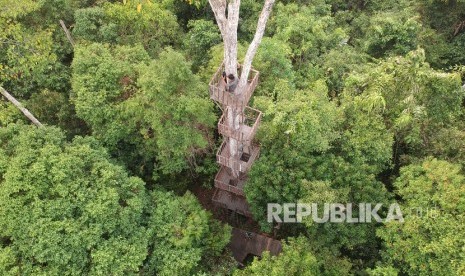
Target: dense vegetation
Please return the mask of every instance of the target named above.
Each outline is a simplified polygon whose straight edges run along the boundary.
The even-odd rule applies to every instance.
[[[265,220],[268,202],[400,203],[406,223],[318,224],[306,219],[302,224],[282,224],[277,236],[286,242],[280,257],[265,255],[242,270],[237,269],[226,247],[230,237],[230,226],[216,220],[202,207],[192,192],[196,187],[211,188],[216,168],[214,154],[219,142],[215,128],[219,110],[208,97],[208,81],[222,60],[222,40],[207,1],[161,0],[48,0],[0,0],[0,85],[22,102],[46,127],[36,128],[8,101],[0,99],[0,275],[398,275],[465,275],[465,127],[464,122],[465,68],[465,0],[348,0],[281,0],[276,3],[254,63],[261,77],[252,105],[265,113],[259,132],[261,156],[253,166],[246,189],[246,197],[263,232],[272,232],[274,227]],[[262,1],[242,0],[239,29],[240,57],[253,35]],[[70,26],[75,47],[68,41],[58,21]],[[411,210],[418,208],[430,211],[428,216]]]

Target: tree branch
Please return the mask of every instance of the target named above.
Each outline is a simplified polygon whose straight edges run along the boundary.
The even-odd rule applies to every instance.
[[[228,7],[227,32],[227,36],[224,40],[225,45],[224,49],[225,53],[225,69],[227,74],[232,74],[236,77],[238,77],[237,72],[237,32],[239,20],[240,0],[229,0]]]
[[[0,85],[0,93],[4,96],[19,109],[20,109],[25,116],[33,123],[38,127],[43,127],[43,125],[34,117],[32,113],[30,113],[28,109],[24,108],[20,102],[18,101],[2,87]]]
[[[226,13],[226,0],[209,0],[210,5],[214,13],[215,18],[219,27],[221,34],[223,38],[224,39],[226,35],[226,26],[227,22]]]
[[[74,47],[75,45],[74,41],[72,37],[63,20],[59,20],[60,24],[63,29],[65,33],[67,38],[72,46]]]
[[[255,35],[247,51],[243,65],[242,72],[240,79],[239,86],[238,84],[239,91],[243,91],[247,84],[248,77],[250,72],[252,63],[265,31],[266,24],[269,17],[274,4],[276,0],[266,0],[259,18]]]

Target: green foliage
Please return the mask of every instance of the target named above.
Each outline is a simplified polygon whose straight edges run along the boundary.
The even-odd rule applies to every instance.
[[[342,108],[343,106],[345,120],[343,130],[340,141],[340,149],[343,155],[351,163],[355,165],[367,164],[371,166],[374,173],[380,173],[390,165],[392,154],[392,146],[394,142],[393,133],[387,129],[382,115],[384,110],[384,106],[382,98],[356,99],[343,100]]]
[[[26,104],[26,107],[30,107],[30,111],[42,122],[51,125],[59,126],[62,129],[67,131],[68,136],[72,137],[87,129],[82,121],[78,119],[75,113],[74,106],[69,101],[65,95],[57,92],[46,90],[44,90],[39,93],[33,94]]]
[[[334,102],[329,101],[325,84],[322,80],[313,84],[312,91],[281,91],[278,95],[275,103],[260,96],[255,102],[258,107],[266,113],[260,131],[260,139],[262,146],[260,159],[253,165],[245,191],[255,216],[264,230],[271,230],[269,224],[265,222],[267,202],[283,203],[288,202],[298,202],[323,204],[329,202],[379,202],[388,203],[389,196],[382,183],[376,179],[377,175],[389,167],[392,154],[393,135],[387,130],[382,115],[382,109],[367,111],[363,106],[351,101],[343,102],[340,109]],[[366,265],[377,260],[378,249],[375,224],[315,224],[310,221],[304,221],[305,227],[287,225],[288,231],[309,235],[317,257],[321,258],[320,265],[335,275],[349,271],[351,265],[339,255],[339,249],[348,252],[354,263],[362,262]]]
[[[458,1],[445,1],[434,0],[430,1],[421,1],[418,5],[423,17],[428,30],[422,38],[424,47],[426,51],[427,59],[433,66],[446,69],[451,66],[459,64],[463,64],[465,60],[465,56],[462,50],[465,44],[465,35],[463,21],[463,11],[465,8],[465,2],[460,0]]]
[[[171,193],[156,191],[148,193],[141,179],[128,176],[125,170],[111,161],[107,152],[95,139],[78,137],[68,143],[59,129],[46,127],[39,128],[11,124],[6,128],[0,129],[0,198],[0,270],[3,275],[131,275],[151,275],[155,272],[161,275],[189,275],[196,269],[203,269],[199,266],[201,258],[218,256],[229,241],[231,229],[212,220],[209,213],[205,211],[190,193],[178,198]]]
[[[465,221],[464,213],[465,209],[465,192],[464,177],[461,173],[460,166],[443,161],[429,158],[421,164],[408,166],[401,169],[400,177],[395,182],[396,192],[405,200],[401,207],[404,213],[405,223],[388,223],[384,228],[379,230],[379,236],[385,241],[385,260],[404,273],[411,275],[463,275],[465,239],[463,228]]]
[[[218,142],[214,127],[218,117],[208,95],[207,84],[223,59],[223,44],[207,0],[145,0],[135,1],[79,0],[22,1],[0,0],[0,84],[8,90],[44,124],[58,126],[65,131],[50,127],[39,129],[14,124],[30,122],[10,102],[0,101],[0,275],[155,275],[230,275],[235,265],[230,252],[222,250],[229,239],[229,228],[213,220],[186,190],[188,186],[205,185],[217,170],[212,150]],[[265,221],[267,202],[353,202],[391,202],[393,198],[401,198],[402,209],[423,205],[442,215],[432,218],[406,213],[404,224],[316,224],[308,219],[297,225],[283,224],[277,234],[284,239],[303,235],[307,238],[290,239],[280,257],[264,256],[236,274],[385,275],[461,275],[465,273],[463,223],[463,170],[459,165],[465,166],[465,134],[463,120],[463,74],[465,31],[463,12],[465,1],[442,1],[284,0],[276,3],[253,65],[260,73],[260,83],[250,104],[265,112],[257,139],[261,146],[261,155],[252,168],[246,188],[248,202],[263,231],[270,231],[272,226]],[[240,63],[254,34],[263,1],[242,0],[238,34]],[[77,44],[72,48],[58,22],[65,21]],[[108,156],[148,182],[130,176]],[[427,155],[446,161],[424,160]],[[78,134],[89,134],[87,138],[73,137]],[[393,185],[400,167],[401,175]],[[161,191],[160,186],[173,192]]]
[[[347,36],[343,30],[337,27],[334,20],[331,16],[330,6],[318,1],[315,5],[303,6],[292,4],[285,5],[278,3],[275,8],[275,16],[271,19],[270,26],[271,31],[274,35],[274,37],[288,44],[292,52],[292,58],[294,66],[302,76],[298,79],[299,83],[308,84],[306,79],[310,77],[308,72],[302,70],[309,65],[316,65],[319,57],[331,49],[344,44],[347,40]],[[308,86],[302,85],[303,88]]]
[[[135,127],[129,120],[125,113],[125,101],[133,95],[137,90],[136,82],[139,75],[135,68],[150,61],[146,52],[140,45],[135,47],[121,46],[111,49],[108,45],[96,44],[92,44],[88,46],[76,47],[75,54],[75,58],[73,62],[73,76],[72,83],[75,94],[74,102],[78,116],[85,120],[92,128],[94,136],[103,141],[105,145],[114,146],[120,140],[129,134]]]
[[[368,18],[364,17],[360,17],[356,23],[361,25],[360,27],[363,31],[364,34],[359,43],[364,50],[369,54],[375,57],[379,57],[387,55],[405,54],[412,50],[416,49],[418,44],[418,37],[422,27],[418,17],[413,17],[408,13],[400,13],[396,10],[391,12],[382,12],[374,14]]]
[[[7,126],[10,123],[19,122],[23,122],[26,120],[20,110],[10,103],[6,101],[0,101],[0,126],[3,127]]]
[[[379,266],[374,269],[367,269],[368,275],[373,276],[397,276],[398,274],[398,270],[390,266],[385,267],[383,266]]]
[[[146,141],[148,146],[152,146],[154,141],[158,150],[157,159],[160,163],[160,170],[164,173],[178,172],[188,168],[188,161],[195,163],[195,155],[203,152],[209,145],[207,139],[211,135],[208,130],[211,130],[216,119],[213,113],[211,102],[205,98],[206,86],[201,83],[197,76],[193,75],[188,64],[182,55],[172,50],[167,50],[161,54],[159,59],[143,69],[139,82],[142,94],[136,96],[134,100],[139,104],[145,104],[149,107],[140,119],[148,123],[157,140]],[[134,116],[139,116],[139,112],[134,109]]]
[[[115,155],[124,156],[123,161],[138,172],[152,162],[156,162],[155,172],[148,172],[155,178],[159,173],[167,175],[178,173],[189,168],[194,169],[201,165],[201,161],[196,159],[207,153],[206,150],[210,145],[211,130],[215,121],[211,102],[203,97],[206,88],[191,71],[190,66],[181,54],[169,49],[161,53],[159,59],[150,62],[147,54],[141,46],[119,46],[113,49],[102,44],[94,44],[76,49],[76,55],[73,65],[73,88],[76,93],[75,101],[77,114],[91,126],[94,136],[103,141]],[[120,147],[128,144],[128,148]]]
[[[142,226],[144,209],[147,204],[147,199],[142,181],[138,178],[128,177],[124,169],[108,161],[108,154],[92,139],[77,138],[70,144],[65,143],[61,132],[56,129],[24,127],[12,125],[1,132],[2,149],[8,158],[8,163],[3,165],[0,171],[2,182],[0,186],[1,194],[0,220],[2,255],[7,257],[9,261],[2,268],[7,274],[44,275],[58,275],[64,273],[71,275],[80,275],[84,273],[101,274],[134,274],[145,258],[147,249],[146,232]]]
[[[52,32],[48,29],[33,30],[13,18],[16,14],[14,11],[12,15],[2,13],[0,20],[0,43],[3,47],[0,47],[0,83],[5,83],[15,87],[15,92],[24,95],[30,95],[28,88],[34,87],[39,83],[43,83],[50,68],[56,60],[56,56],[52,50]]]
[[[268,251],[264,253],[261,259],[255,258],[251,265],[243,270],[237,270],[234,275],[269,275],[273,276],[286,275],[306,275],[304,276],[320,275],[318,264],[316,258],[312,253],[308,251],[309,247],[308,241],[305,238],[301,237],[296,239],[291,239],[283,245],[283,252],[278,256],[271,256]]]
[[[256,210],[257,218],[263,217],[267,202],[295,202],[296,198],[300,191],[298,183],[305,177],[312,153],[319,153],[324,152],[330,148],[330,144],[337,136],[335,129],[338,124],[337,111],[335,105],[327,100],[325,91],[299,91],[289,95],[276,103],[263,103],[262,109],[265,113],[264,121],[260,129],[260,139],[263,146],[261,157],[254,165],[250,174],[250,179],[246,187],[247,197],[252,206],[252,210]],[[317,116],[324,113],[325,117]]]
[[[178,44],[181,34],[175,16],[169,11],[161,8],[158,4],[149,2],[139,7],[135,1],[127,1],[127,4],[115,3],[107,3],[100,7],[95,7],[78,10],[75,15],[76,19],[76,24],[73,33],[77,38],[93,42],[108,43],[124,45],[129,45],[142,44],[150,55],[154,56],[160,52],[164,46]]]
[[[259,76],[261,84],[257,88],[254,95],[265,95],[273,99],[277,96],[279,90],[275,89],[278,83],[284,83],[293,88],[295,79],[291,61],[291,50],[287,45],[287,44],[275,38],[270,38],[264,37],[260,46],[256,57],[254,60],[254,68],[260,72],[260,76]]]
[[[231,228],[226,226],[221,226],[218,221],[213,221],[210,216],[198,203],[192,194],[187,193],[182,197],[175,197],[173,194],[161,192],[154,192],[152,195],[152,203],[155,208],[153,213],[149,222],[150,228],[151,244],[153,244],[152,253],[146,265],[147,269],[144,271],[149,275],[192,275],[192,272],[200,268],[196,267],[204,254],[210,258],[219,255],[230,239]],[[182,216],[173,214],[183,214]]]
[[[351,72],[357,70],[367,62],[369,55],[360,52],[355,48],[345,44],[344,45],[334,48],[322,56],[320,64],[321,69],[324,73],[330,96],[333,97],[339,96],[342,92],[344,88],[346,79]]]
[[[194,70],[198,70],[198,68],[207,64],[211,57],[208,53],[211,47],[220,43],[221,41],[221,37],[217,26],[211,21],[200,19],[202,20],[195,20],[189,21],[188,25],[189,31],[187,34],[185,42],[185,46],[187,50],[187,53],[192,61]]]
[[[388,129],[393,129],[397,138],[421,152],[421,146],[426,146],[428,142],[430,133],[435,132],[438,128],[452,124],[458,119],[462,112],[461,107],[463,95],[459,74],[449,74],[431,69],[425,61],[424,51],[420,49],[409,53],[406,57],[391,58],[374,66],[368,66],[365,73],[355,73],[348,77],[345,93],[364,106],[369,109],[378,108],[385,108],[384,115]]]

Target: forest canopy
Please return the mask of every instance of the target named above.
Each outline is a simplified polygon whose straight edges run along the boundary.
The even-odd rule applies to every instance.
[[[223,110],[210,99],[208,83],[223,61],[225,44],[209,1],[173,0],[21,0],[0,0],[0,86],[12,95],[44,125],[37,128],[15,105],[1,95],[0,105],[0,275],[465,275],[465,0],[407,0],[327,0],[275,1],[252,66],[260,72],[259,83],[249,105],[264,112],[255,142],[260,145],[260,155],[251,168],[244,191],[253,219],[239,222],[210,204],[216,172],[216,151],[221,144],[217,124]],[[316,223],[310,220],[277,226],[267,220],[267,203],[328,203],[397,203],[404,212],[404,223]],[[239,225],[282,241],[282,251],[277,257],[267,252],[239,267],[228,247],[232,228]],[[241,0],[237,32],[238,62],[244,61],[265,1]]]

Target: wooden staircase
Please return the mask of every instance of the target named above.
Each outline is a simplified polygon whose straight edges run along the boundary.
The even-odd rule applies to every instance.
[[[210,98],[215,101],[221,106],[223,113],[218,123],[218,131],[223,137],[223,142],[217,152],[216,158],[221,167],[215,178],[215,189],[212,200],[217,206],[231,210],[247,217],[251,217],[248,204],[245,198],[244,189],[247,179],[247,174],[255,161],[259,156],[260,148],[258,144],[254,143],[254,139],[262,118],[262,112],[247,105],[258,83],[259,72],[252,69],[248,80],[247,87],[240,93],[226,91],[226,84],[222,77],[224,70],[224,65],[221,65],[212,78],[209,85]],[[234,114],[238,119],[238,123],[235,127],[228,122],[228,115],[231,110],[234,110]],[[236,154],[231,154],[231,147],[237,146]],[[231,145],[232,141],[236,143]]]

